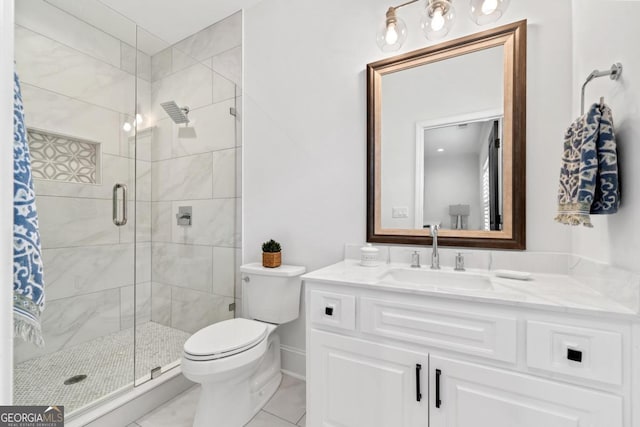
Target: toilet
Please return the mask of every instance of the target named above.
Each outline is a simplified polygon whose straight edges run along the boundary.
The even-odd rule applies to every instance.
[[[241,266],[242,281],[243,318],[235,318],[210,325],[196,332],[184,344],[182,358],[182,371],[186,378],[202,386],[193,426],[198,427],[212,426],[229,427],[240,427],[246,424],[265,404],[279,387],[282,378],[280,356],[280,339],[276,332],[277,326],[299,318],[300,305],[301,275],[307,270],[302,266],[283,265],[277,268],[265,268],[259,262]]]

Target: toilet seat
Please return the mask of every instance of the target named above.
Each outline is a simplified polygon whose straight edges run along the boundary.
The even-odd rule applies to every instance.
[[[231,356],[245,351],[257,345],[265,339],[268,334],[268,329],[266,324],[257,321],[239,318],[224,321],[211,325],[200,330],[191,336],[184,344],[184,358],[196,361],[206,361],[219,359]]]

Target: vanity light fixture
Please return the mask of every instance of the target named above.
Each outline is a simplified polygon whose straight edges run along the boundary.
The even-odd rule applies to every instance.
[[[436,40],[446,36],[452,27],[455,19],[455,10],[453,6],[453,0],[426,0],[426,6],[424,14],[421,20],[421,28],[426,38],[430,40]],[[393,7],[388,8],[384,23],[377,34],[377,43],[381,50],[386,52],[399,50],[407,37],[407,28],[405,23],[397,14],[397,9],[417,2],[419,0],[413,0]],[[469,0],[470,16],[477,25],[486,25],[501,18],[509,4],[509,0]]]
[[[501,18],[509,4],[509,0],[471,0],[470,5],[470,14],[473,21],[478,25],[485,25],[496,21]]]

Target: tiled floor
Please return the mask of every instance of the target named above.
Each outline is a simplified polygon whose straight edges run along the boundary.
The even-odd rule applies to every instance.
[[[305,382],[284,374],[282,383],[274,395],[265,406],[245,427],[305,427],[306,415],[306,403]],[[191,427],[192,425],[200,390],[199,386],[195,386],[178,396],[168,403],[144,416],[128,427]]]
[[[132,383],[134,378],[134,336],[132,328],[17,364],[14,370],[14,395],[15,405],[64,405],[66,415]],[[136,376],[140,377],[149,373],[152,368],[165,365],[180,359],[184,342],[191,334],[148,321],[137,328],[135,352],[136,368]],[[76,375],[87,375],[86,380],[70,385],[64,385],[65,380]]]

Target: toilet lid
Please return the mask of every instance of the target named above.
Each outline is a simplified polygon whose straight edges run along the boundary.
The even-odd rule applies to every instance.
[[[265,337],[267,333],[267,326],[263,323],[257,321],[241,318],[237,318],[220,322],[204,328],[198,331],[194,334],[185,342],[184,347],[185,353],[195,356],[209,356],[223,353],[236,352],[241,349],[251,347]]]

